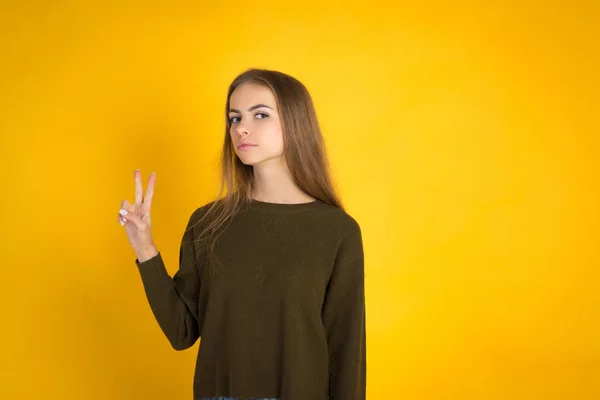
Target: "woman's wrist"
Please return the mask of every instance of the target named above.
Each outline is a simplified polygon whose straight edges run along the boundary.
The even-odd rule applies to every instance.
[[[136,257],[137,255],[138,262],[143,262],[148,260],[154,257],[159,253],[156,247],[153,244],[141,250],[136,250]]]

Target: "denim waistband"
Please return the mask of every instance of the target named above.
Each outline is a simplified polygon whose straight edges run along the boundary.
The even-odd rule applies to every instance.
[[[278,398],[242,398],[234,397],[219,396],[215,397],[207,397],[196,399],[199,400],[281,400]]]

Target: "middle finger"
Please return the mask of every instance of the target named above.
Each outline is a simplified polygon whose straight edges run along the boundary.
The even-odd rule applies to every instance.
[[[149,210],[151,206],[154,190],[154,185],[156,177],[156,173],[152,172],[148,180],[148,184],[145,197],[144,200],[144,206],[145,206],[147,210]]]

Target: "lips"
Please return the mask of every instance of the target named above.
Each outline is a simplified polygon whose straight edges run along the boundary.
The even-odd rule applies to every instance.
[[[250,143],[240,143],[242,144],[238,145],[238,149],[243,150],[248,149],[254,147],[256,147],[256,144]]]

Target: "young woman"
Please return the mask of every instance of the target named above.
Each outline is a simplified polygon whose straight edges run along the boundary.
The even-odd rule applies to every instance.
[[[135,171],[135,204],[122,201],[119,219],[137,256],[136,262],[149,304],[158,323],[174,349],[183,350],[192,346],[201,337],[194,378],[194,399],[344,400],[364,400],[366,388],[366,322],[364,288],[364,261],[361,231],[357,222],[345,212],[332,186],[324,144],[311,97],[303,84],[289,75],[271,70],[251,69],[236,77],[229,87],[226,104],[226,128],[222,153],[222,182],[220,198],[199,208],[192,213],[181,243],[178,270],[171,278],[152,239],[150,213],[156,175],[152,173],[143,199],[140,171]]]

